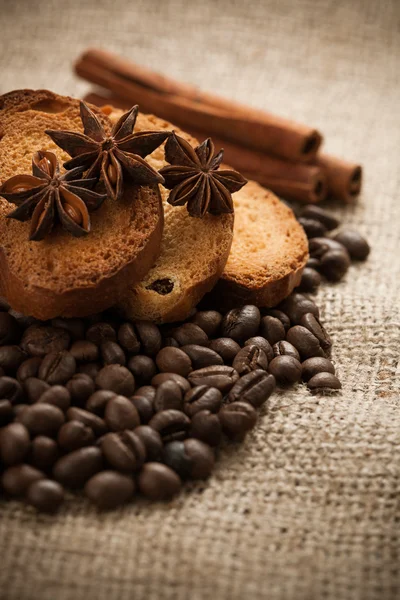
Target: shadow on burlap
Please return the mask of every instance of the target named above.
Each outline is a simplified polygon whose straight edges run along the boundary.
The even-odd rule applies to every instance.
[[[57,517],[40,516],[18,503],[1,503],[0,542],[1,551],[0,596],[6,600],[220,600],[262,599],[277,600],[388,600],[399,597],[400,366],[399,155],[400,8],[397,2],[274,0],[247,3],[173,0],[158,4],[155,0],[76,2],[3,0],[0,64],[0,93],[19,87],[48,87],[62,93],[82,95],[89,87],[72,76],[71,62],[83,48],[100,43],[174,76],[321,128],[326,135],[328,151],[362,161],[366,175],[364,192],[357,206],[334,211],[367,236],[374,249],[367,264],[353,267],[342,284],[323,288],[318,297],[324,320],[335,341],[334,358],[344,385],[340,397],[313,397],[301,386],[289,392],[275,394],[255,429],[243,445],[224,447],[211,480],[187,486],[181,495],[167,506],[138,501],[118,512],[98,514],[82,500],[72,499]]]

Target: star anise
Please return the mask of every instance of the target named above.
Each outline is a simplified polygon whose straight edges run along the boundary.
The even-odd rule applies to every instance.
[[[88,170],[87,177],[102,177],[109,197],[116,200],[122,196],[123,190],[123,177],[128,174],[134,184],[145,185],[163,183],[163,177],[143,159],[155,150],[171,133],[167,131],[141,131],[133,134],[133,129],[137,118],[138,106],[133,107],[121,117],[113,127],[110,134],[107,134],[98,118],[85,103],[80,102],[80,112],[84,129],[84,133],[56,130],[47,130],[46,132],[58,146],[65,150],[72,158],[63,165],[67,169],[78,167],[83,167]]]
[[[35,153],[32,160],[32,175],[16,175],[5,181],[0,188],[0,195],[11,203],[16,204],[17,208],[6,216],[23,222],[31,219],[30,240],[35,241],[41,241],[51,230],[55,222],[59,221],[64,228],[75,237],[86,235],[90,230],[90,219],[88,210],[92,211],[97,209],[106,198],[106,194],[98,194],[90,189],[97,183],[96,179],[81,179],[84,169],[76,168],[60,175],[57,157],[54,153],[42,150]]]
[[[164,186],[172,190],[167,201],[174,206],[187,204],[188,213],[194,217],[203,217],[207,211],[215,215],[233,212],[233,203],[231,194],[241,189],[248,182],[241,174],[233,170],[224,170],[218,171],[223,158],[223,150],[214,156],[214,145],[210,137],[201,144],[194,148],[184,139],[173,132],[166,143],[165,150],[165,159],[171,166],[163,167],[160,171],[165,180]]]

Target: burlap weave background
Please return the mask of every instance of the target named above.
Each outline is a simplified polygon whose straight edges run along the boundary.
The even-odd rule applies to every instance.
[[[48,87],[62,93],[82,95],[89,87],[74,77],[70,63],[86,46],[101,44],[178,78],[322,128],[328,151],[360,160],[365,167],[365,190],[357,206],[336,211],[368,237],[374,249],[367,264],[353,267],[342,284],[323,288],[317,299],[335,342],[334,358],[345,388],[337,398],[312,397],[301,387],[286,394],[276,394],[244,445],[224,448],[211,480],[189,486],[170,505],[135,503],[119,512],[98,515],[84,501],[72,500],[56,518],[41,516],[17,503],[0,503],[0,597],[9,600],[259,600],[387,600],[399,597],[400,399],[399,327],[400,263],[400,127],[400,5],[398,1],[285,0],[255,1],[115,0],[69,1],[45,0],[0,0],[0,93],[19,87]]]

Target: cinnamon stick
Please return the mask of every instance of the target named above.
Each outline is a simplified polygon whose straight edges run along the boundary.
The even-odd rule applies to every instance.
[[[187,127],[191,125],[199,129],[208,131],[211,136],[220,135],[232,142],[294,161],[309,162],[315,157],[322,140],[321,134],[315,129],[275,116],[263,111],[240,105],[232,101],[202,92],[196,88],[167,78],[103,50],[91,49],[84,53],[75,64],[75,69],[78,75],[122,97],[132,103],[138,103],[143,111],[153,112],[159,116]]]
[[[328,193],[331,197],[348,204],[354,203],[356,198],[361,191],[362,179],[362,167],[357,164],[348,162],[325,154],[320,154],[316,159],[315,164],[320,167],[326,177],[327,181]]]

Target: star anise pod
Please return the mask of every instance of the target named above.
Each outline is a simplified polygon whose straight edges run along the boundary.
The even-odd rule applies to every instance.
[[[137,118],[138,106],[133,107],[121,117],[113,127],[110,134],[107,134],[98,118],[85,103],[80,102],[80,112],[84,129],[84,133],[56,130],[47,130],[46,132],[58,146],[65,150],[72,158],[63,165],[67,169],[78,167],[83,167],[88,170],[87,177],[102,177],[109,197],[116,200],[122,196],[124,175],[128,175],[134,184],[145,185],[163,183],[163,177],[143,159],[155,150],[171,133],[167,131],[141,131],[133,134],[133,129]]]
[[[164,186],[172,190],[167,201],[174,206],[187,204],[188,213],[194,217],[203,217],[207,211],[212,214],[217,215],[224,213],[232,213],[234,209],[231,194],[241,189],[248,182],[241,174],[233,170],[224,170],[218,171],[223,158],[223,150],[214,156],[214,145],[210,137],[194,149],[185,139],[173,133],[165,145],[165,159],[171,166],[163,167],[160,171],[165,180]]]
[[[6,216],[23,222],[31,219],[30,240],[35,241],[41,241],[51,230],[55,222],[59,221],[64,229],[76,237],[86,235],[90,230],[90,219],[88,210],[92,211],[97,209],[106,198],[106,194],[98,194],[90,189],[97,183],[97,179],[81,179],[84,170],[80,167],[61,174],[55,153],[41,150],[35,153],[32,160],[32,175],[16,175],[5,181],[0,188],[0,195],[11,203],[16,204],[17,208]]]

